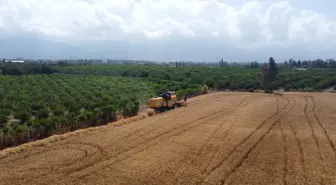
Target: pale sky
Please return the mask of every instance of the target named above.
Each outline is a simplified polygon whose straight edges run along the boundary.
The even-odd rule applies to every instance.
[[[217,61],[222,58],[228,61],[246,62],[254,60],[263,61],[272,56],[279,62],[290,58],[300,59],[336,58],[336,0],[292,0],[288,1],[270,0],[249,1],[243,0],[101,0],[0,0],[0,57],[59,58],[95,58],[130,59]]]

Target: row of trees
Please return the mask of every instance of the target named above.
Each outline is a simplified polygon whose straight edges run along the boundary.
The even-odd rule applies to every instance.
[[[315,70],[303,71],[299,73],[297,72],[290,72],[286,71],[282,73],[279,73],[280,71],[276,64],[274,59],[270,56],[269,62],[262,65],[261,70],[262,68],[262,75],[261,77],[263,89],[269,90],[276,89],[282,87],[286,90],[292,90],[317,91],[325,89],[336,85],[336,71],[332,70]]]
[[[304,61],[299,60],[289,59],[289,60],[284,62],[284,66],[287,68],[299,67],[312,68],[336,68],[336,60],[332,59],[322,60],[323,59],[309,60],[302,60]]]
[[[116,120],[118,115],[126,117],[133,116],[137,114],[139,110],[139,106],[147,103],[148,98],[152,97],[158,92],[164,90],[175,90],[180,97],[202,93],[202,86],[179,82],[160,80],[162,79],[143,79],[116,77],[83,76],[73,75],[26,75],[18,76],[0,75],[0,134],[1,138],[0,148],[15,144],[19,141],[15,138],[21,138],[23,133],[24,138],[22,142],[33,139],[46,137],[60,131],[70,131],[85,127],[105,124]]]
[[[331,81],[335,80],[336,72],[334,69],[325,69],[315,68],[305,71],[294,71],[281,67],[272,57],[272,61],[264,64],[259,64],[254,61],[251,65],[258,67],[242,66],[236,66],[228,65],[220,67],[194,66],[174,67],[155,65],[114,65],[110,64],[86,66],[84,65],[60,66],[55,66],[54,71],[58,73],[81,75],[93,75],[116,76],[120,76],[136,78],[143,78],[148,79],[155,78],[201,85],[206,84],[211,88],[218,89],[226,89],[252,91],[258,89],[270,88],[274,89],[279,88],[285,88],[286,90],[297,91],[303,91],[310,90],[319,91],[332,85]]]
[[[211,88],[221,88],[220,86],[224,87],[220,81],[229,81],[232,86],[243,87],[238,85],[246,79],[256,80],[256,74],[261,71],[258,69],[252,69],[241,66],[229,66],[221,68],[212,68],[204,66],[188,66],[176,68],[175,67],[155,65],[122,65],[104,64],[102,65],[97,65],[87,66],[83,65],[63,66],[54,66],[55,72],[65,74],[88,75],[120,76],[126,77],[139,78],[145,78],[149,79],[154,78],[188,83],[193,84],[201,84],[199,85],[207,84]]]
[[[54,72],[53,71],[50,65],[45,63],[41,63],[23,62],[25,63],[10,62],[0,61],[0,75],[16,75],[35,74],[51,74]]]
[[[277,66],[280,68],[321,68],[336,68],[336,60],[332,59],[322,60],[323,59],[309,60],[302,60],[304,61],[298,60],[291,59],[287,60],[282,63],[278,63]],[[251,62],[245,66],[252,68],[260,68],[262,65],[263,64],[256,61]]]

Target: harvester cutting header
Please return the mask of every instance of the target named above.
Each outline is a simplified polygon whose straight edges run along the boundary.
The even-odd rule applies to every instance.
[[[187,99],[185,96],[184,101],[179,101],[174,91],[164,91],[157,94],[156,97],[151,98],[148,103],[148,108],[154,109],[156,113],[157,112],[165,112],[165,111],[173,109],[186,105],[186,101]]]

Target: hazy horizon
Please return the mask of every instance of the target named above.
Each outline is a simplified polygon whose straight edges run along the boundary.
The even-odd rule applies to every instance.
[[[67,1],[55,0],[36,1],[32,0],[20,0],[12,1],[0,0],[0,58],[14,58],[19,57],[36,59],[37,58],[55,59],[84,58],[104,58],[126,60],[175,61],[181,60],[198,62],[222,60],[232,62],[267,61],[269,57],[273,56],[278,63],[291,58],[298,60],[306,60],[335,58],[336,34],[336,14],[331,7],[336,7],[336,2],[329,0],[320,1],[306,0],[275,1],[265,0],[261,1],[231,0],[188,0],[184,1],[176,0],[138,0],[111,1],[101,0],[71,0]]]

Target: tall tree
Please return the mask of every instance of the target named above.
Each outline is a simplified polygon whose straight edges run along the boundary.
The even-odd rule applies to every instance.
[[[223,57],[219,62],[219,66],[222,67],[227,66],[227,62],[223,60]]]
[[[312,61],[308,61],[308,68],[311,68],[309,69],[313,68],[313,64]]]
[[[301,67],[302,65],[302,64],[300,60],[298,60],[297,65],[297,67]]]
[[[325,67],[325,63],[324,60],[320,59],[316,59],[314,62],[316,67],[323,68]]]
[[[308,67],[308,61],[303,61],[302,63],[302,67]]]
[[[274,81],[276,78],[278,71],[277,66],[274,59],[272,58],[274,57],[270,57],[269,62],[269,68],[270,66],[269,72],[270,70],[269,75],[270,81]]]
[[[329,69],[330,68],[335,68],[336,66],[336,60],[332,59],[327,59]]]
[[[289,67],[292,68],[293,67],[293,63],[296,61],[294,60],[291,58],[290,58],[288,62],[289,63]]]
[[[264,87],[264,89],[272,89],[270,85],[271,85],[271,83],[275,81],[277,78],[278,71],[276,63],[273,57],[270,57],[269,60],[268,65],[266,64],[265,63],[262,67],[262,83]]]
[[[268,76],[269,70],[268,72],[268,67],[267,63],[265,63],[261,65],[261,77],[260,75],[261,79],[261,83],[264,88],[266,88],[268,84]]]
[[[256,61],[252,61],[254,62],[251,62],[249,66],[252,68],[259,68],[259,63]]]

